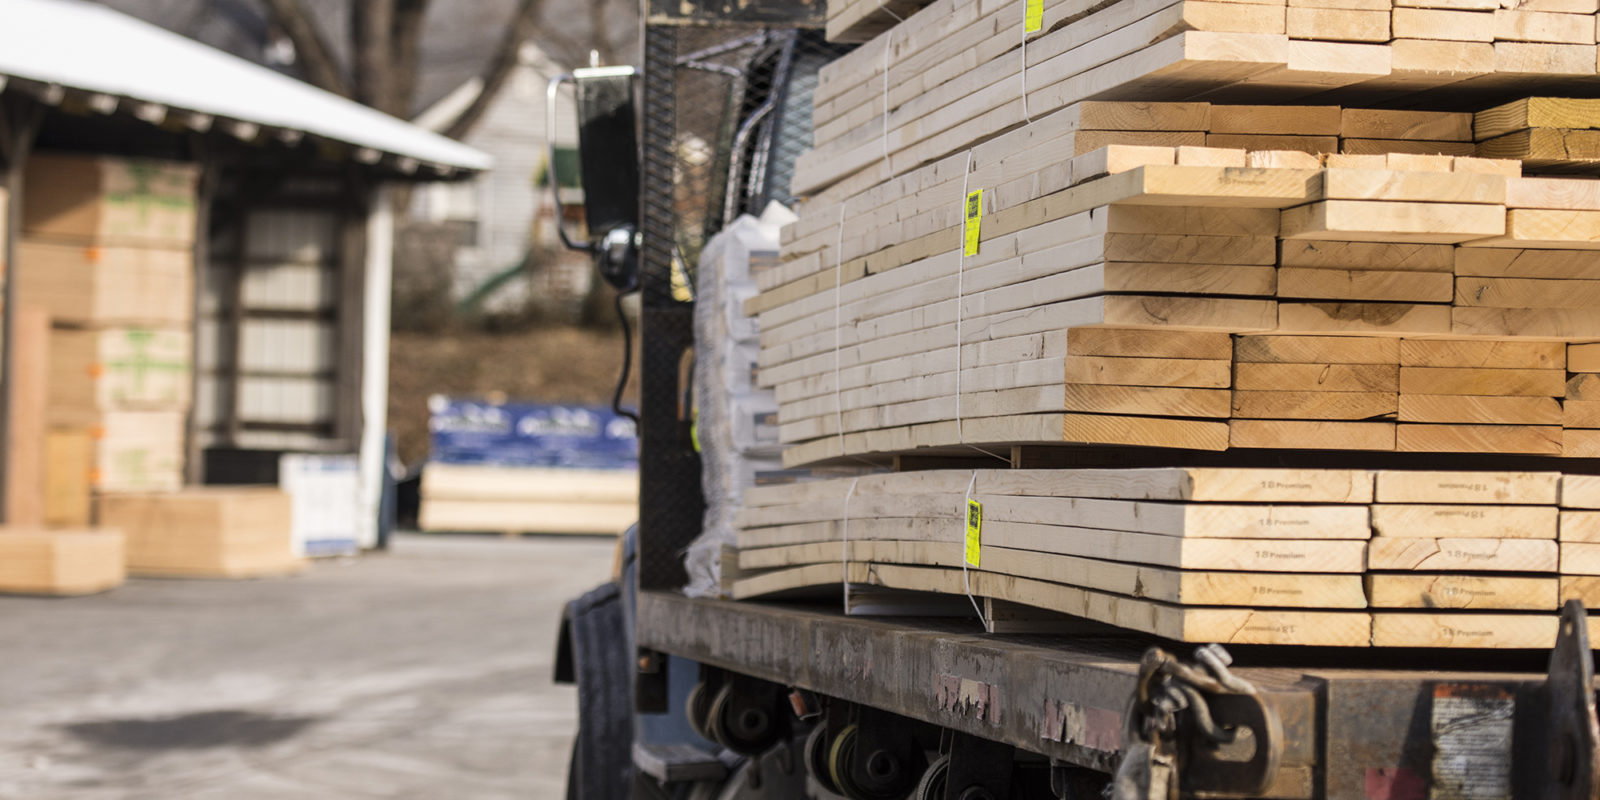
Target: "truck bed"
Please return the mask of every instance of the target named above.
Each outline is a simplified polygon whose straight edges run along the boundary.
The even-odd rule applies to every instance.
[[[969,733],[1081,766],[1110,772],[1121,745],[1123,708],[1134,690],[1141,654],[1154,644],[1187,659],[1189,648],[1150,637],[1114,632],[1070,635],[986,634],[973,619],[844,616],[828,606],[691,599],[673,593],[644,591],[638,597],[639,646]],[[1314,648],[1234,647],[1234,672],[1257,687],[1281,721],[1281,764],[1267,794],[1218,792],[1207,796],[1259,796],[1289,798],[1426,797],[1429,784],[1477,785],[1478,796],[1496,797],[1495,784],[1511,785],[1513,740],[1522,754],[1546,752],[1547,732],[1525,730],[1534,714],[1515,714],[1516,707],[1532,708],[1547,677],[1549,651],[1385,651]],[[1211,709],[1221,723],[1228,724],[1230,710],[1224,702]]]

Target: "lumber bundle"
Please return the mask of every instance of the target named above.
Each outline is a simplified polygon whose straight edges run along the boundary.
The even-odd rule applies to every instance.
[[[519,466],[457,464],[431,462],[423,469],[419,528],[432,531],[488,531],[508,534],[537,533],[619,534],[638,519],[638,476],[634,470],[547,468]]]
[[[112,530],[44,530],[33,527],[8,527],[0,530],[0,594],[63,596],[94,594],[120,586],[126,578],[123,553],[124,539],[120,532]]]
[[[1151,470],[943,471],[904,473],[751,489],[739,517],[740,579],[731,586],[735,598],[830,585],[836,592],[844,570],[865,568],[867,581],[898,588],[961,594],[964,578],[978,595],[1043,607],[1184,641],[1365,645],[1370,633],[1360,581],[1367,541],[1371,475],[1360,471]],[[981,503],[981,537],[965,538],[968,503]]]
[[[927,0],[854,0],[850,2],[833,2],[828,4],[825,30],[828,41],[844,43],[857,43],[867,41],[912,15],[928,4]]]
[[[171,491],[181,486],[186,414],[191,402],[196,171],[190,164],[49,154],[37,154],[27,164],[26,196],[22,206],[23,233],[14,274],[21,303],[44,309],[51,317],[48,426],[55,432],[90,437],[94,444],[88,480],[97,491]],[[59,506],[63,496],[58,496],[58,515],[63,522],[87,517],[87,509]]]
[[[1600,598],[1600,543],[1600,511],[1558,510],[1558,504],[1600,505],[1600,477],[1541,472],[1502,472],[1159,468],[1147,469],[977,470],[898,473],[751,490],[739,521],[739,574],[728,586],[734,598],[837,591],[846,583],[996,599],[1052,610],[1178,640],[1392,647],[1546,648],[1554,641],[1556,612],[1565,597]]]
[[[191,487],[175,493],[109,494],[97,497],[96,514],[102,524],[125,533],[127,570],[134,575],[164,577],[248,578],[285,574],[299,570],[302,562],[293,555],[291,540],[291,498],[275,487]]]
[[[1081,100],[1204,100],[1285,104],[1306,96],[1362,108],[1433,89],[1432,102],[1453,102],[1476,111],[1475,100],[1522,84],[1581,87],[1596,74],[1595,15],[1591,9],[1565,13],[1482,6],[1473,9],[1406,7],[1343,0],[1243,3],[1204,0],[1101,3],[1082,1],[1042,3],[1038,29],[1024,32],[1025,3],[934,2],[823,70],[816,93],[817,152],[799,169],[797,188],[804,195],[865,167],[873,159],[893,159],[896,173],[941,154],[963,149],[989,133],[1040,119]],[[1374,140],[1453,141],[1430,130],[1402,130],[1403,135],[1349,137]],[[1296,127],[1289,133],[1249,129],[1244,135],[1328,136],[1326,129]],[[834,3],[841,15],[870,2]]]
[[[814,149],[797,164],[793,192],[806,198],[745,310],[760,326],[759,382],[775,391],[785,466],[891,462],[897,472],[748,490],[726,589],[734,598],[837,594],[843,585],[873,586],[1045,609],[1182,641],[1388,647],[1550,647],[1563,597],[1600,603],[1600,477],[1588,475],[1600,450],[1600,204],[1600,181],[1570,176],[1599,166],[1597,101],[1533,97],[1593,83],[1597,5],[1332,0],[1044,2],[1039,27],[1023,26],[1028,4],[935,0],[824,70],[815,95]],[[1494,457],[1515,457],[1518,471],[1484,471]],[[871,15],[857,2],[836,2],[837,14]]]

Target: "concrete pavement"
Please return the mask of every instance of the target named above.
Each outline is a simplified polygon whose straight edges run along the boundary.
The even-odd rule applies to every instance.
[[[608,578],[615,541],[596,538],[498,538],[401,535],[391,553],[315,564],[299,577],[258,581],[136,580],[107,595],[74,599],[0,598],[0,798],[111,800],[154,798],[540,798],[561,798],[576,714],[572,688],[550,683],[552,648],[562,602]]]

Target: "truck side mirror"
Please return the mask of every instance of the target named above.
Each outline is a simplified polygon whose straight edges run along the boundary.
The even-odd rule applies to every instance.
[[[588,241],[574,242],[558,215],[557,225],[561,240],[569,248],[594,254],[603,279],[623,291],[637,287],[637,239],[639,196],[638,157],[634,95],[636,69],[628,66],[579,69],[552,79],[548,85],[546,114],[548,157],[547,178],[553,193],[559,191],[555,144],[558,95],[562,84],[571,82],[575,88],[578,129],[577,149],[588,237]]]

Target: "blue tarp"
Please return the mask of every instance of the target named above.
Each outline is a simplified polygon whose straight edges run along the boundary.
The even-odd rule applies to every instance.
[[[598,469],[637,469],[638,445],[633,422],[604,407],[490,402],[437,396],[430,400],[431,462],[512,466],[541,466]]]

